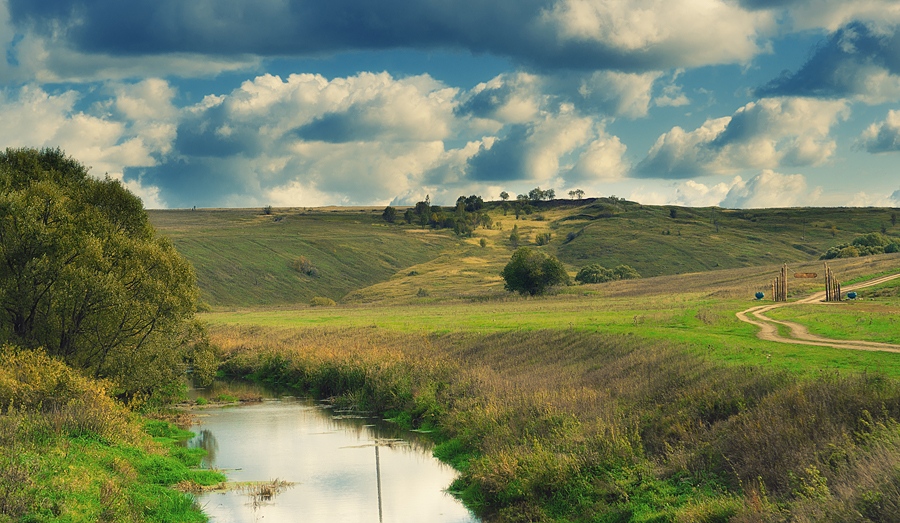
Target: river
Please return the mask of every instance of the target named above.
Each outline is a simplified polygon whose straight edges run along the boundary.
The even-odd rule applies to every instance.
[[[281,522],[415,523],[425,521],[436,523],[478,523],[477,519],[457,500],[445,491],[455,477],[455,470],[432,457],[429,444],[417,435],[377,420],[331,411],[310,400],[285,397],[256,403],[198,410],[195,424],[191,429],[196,435],[187,445],[207,449],[204,467],[220,469],[227,474],[229,482],[269,482],[227,491],[198,495],[198,503],[214,523]]]

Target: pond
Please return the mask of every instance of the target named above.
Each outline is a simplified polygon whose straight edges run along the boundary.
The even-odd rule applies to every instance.
[[[352,522],[409,523],[425,521],[440,523],[475,523],[479,521],[461,503],[445,491],[456,476],[455,470],[433,458],[428,442],[412,433],[380,421],[326,409],[311,400],[284,397],[255,403],[198,410],[196,422],[192,429],[196,435],[187,445],[204,448],[208,453],[203,466],[220,469],[227,474],[229,482],[261,482],[222,492],[205,493],[198,496],[198,503],[214,523],[267,522]]]

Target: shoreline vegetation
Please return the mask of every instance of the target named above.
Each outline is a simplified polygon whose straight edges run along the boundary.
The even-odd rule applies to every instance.
[[[881,521],[900,510],[900,479],[894,467],[900,457],[900,388],[897,379],[871,373],[824,372],[811,376],[761,366],[729,365],[703,358],[683,345],[643,339],[636,336],[552,330],[487,334],[453,333],[438,335],[398,332],[375,328],[305,329],[220,326],[210,331],[211,341],[220,348],[224,373],[326,397],[346,407],[376,412],[406,427],[433,432],[438,443],[434,455],[460,469],[461,476],[451,489],[487,521]]]

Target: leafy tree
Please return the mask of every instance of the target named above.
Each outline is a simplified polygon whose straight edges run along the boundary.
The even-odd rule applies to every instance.
[[[520,234],[517,225],[514,226],[510,234],[509,239],[510,243],[513,248],[517,248],[519,244],[520,240]]]
[[[411,224],[415,216],[415,213],[413,209],[409,208],[405,211],[404,216],[404,220],[405,220],[407,224]]]
[[[167,388],[181,376],[192,355],[190,347],[197,347],[198,330],[192,321],[198,295],[193,269],[175,250],[170,241],[155,234],[140,200],[115,180],[90,178],[85,167],[58,149],[8,149],[0,155],[0,335],[4,341],[30,348],[43,347],[46,351],[93,376],[110,378],[123,396],[149,395]]]
[[[509,193],[505,191],[503,191],[500,193],[500,197],[502,201],[506,202],[510,197]]]
[[[641,278],[641,276],[636,269],[630,266],[626,265],[619,265],[612,270],[616,280],[635,279]]]
[[[513,254],[510,261],[504,268],[501,275],[505,281],[505,287],[508,291],[517,292],[523,295],[542,295],[553,286],[570,284],[570,278],[563,265],[557,258],[540,250],[524,247],[516,250]]]
[[[386,222],[390,223],[394,223],[397,217],[397,210],[391,206],[387,206],[382,213],[382,217]]]

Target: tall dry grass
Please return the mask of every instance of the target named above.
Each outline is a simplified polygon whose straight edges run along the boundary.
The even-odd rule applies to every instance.
[[[827,520],[818,507],[832,507],[831,514],[885,514],[897,506],[900,463],[900,388],[896,382],[872,374],[855,376],[826,374],[808,379],[763,367],[731,366],[708,361],[681,346],[644,341],[634,336],[559,330],[488,334],[460,333],[433,335],[399,333],[376,329],[306,330],[217,327],[210,334],[225,356],[223,368],[233,375],[255,377],[393,416],[413,426],[438,428],[443,439],[435,452],[463,470],[455,487],[479,511],[496,521],[614,521],[657,517],[661,521]]]

